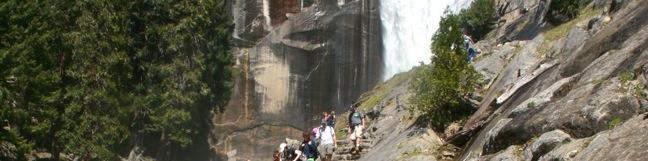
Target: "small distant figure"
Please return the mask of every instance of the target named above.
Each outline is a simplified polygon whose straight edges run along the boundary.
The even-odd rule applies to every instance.
[[[464,49],[467,50],[468,54],[468,63],[472,63],[474,58],[479,53],[474,47],[474,41],[469,35],[467,30],[465,28],[463,34],[464,45]]]
[[[361,141],[362,137],[362,131],[365,125],[364,115],[361,112],[357,111],[356,106],[351,106],[351,111],[349,115],[349,128],[348,133],[350,133],[350,139],[355,142],[353,149],[357,151],[359,151],[361,147],[360,146]]]
[[[336,121],[335,111],[331,111],[331,113],[330,114],[326,114],[323,120],[324,121],[326,122],[328,126],[333,127],[335,127]]]
[[[273,161],[281,161],[281,154],[279,150],[275,150],[273,154]]]
[[[315,144],[319,146],[320,141],[321,137],[321,133],[320,132],[321,126],[316,126],[318,127],[314,127],[311,132],[311,139]]]
[[[327,112],[322,112],[322,120],[320,121],[325,122],[329,117],[329,113]]]

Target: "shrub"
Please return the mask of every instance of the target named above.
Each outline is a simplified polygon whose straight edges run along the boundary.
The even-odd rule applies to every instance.
[[[492,28],[494,20],[495,22],[494,13],[495,9],[494,8],[494,4],[493,0],[476,0],[471,3],[470,7],[461,11],[459,15],[461,17],[462,25],[475,39],[482,39]]]
[[[580,8],[579,4],[579,0],[554,0],[552,1],[551,1],[549,10],[546,16],[549,23],[556,24],[560,24],[568,21],[577,17],[579,13]]]
[[[422,114],[420,118],[429,123],[435,130],[441,130],[451,123],[466,118],[475,111],[465,100],[465,96],[473,92],[481,77],[466,60],[467,54],[461,44],[463,43],[462,34],[459,29],[461,25],[461,15],[448,14],[441,19],[439,29],[432,38],[432,51],[437,56],[432,59],[432,63],[418,68],[414,71],[414,77],[410,89],[414,94],[410,101],[412,102],[416,111]]]
[[[529,108],[535,108],[536,107],[536,103],[532,101],[528,103],[527,106]]]
[[[611,120],[608,121],[608,129],[612,129],[623,123],[623,119],[617,116],[613,116],[611,119]]]

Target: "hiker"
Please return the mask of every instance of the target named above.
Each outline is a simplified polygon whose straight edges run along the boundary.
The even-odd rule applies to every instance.
[[[300,156],[302,152],[299,149],[301,145],[301,142],[299,141],[286,138],[285,142],[280,144],[279,152],[281,156],[281,161],[303,161],[298,157]]]
[[[317,145],[315,143],[311,138],[311,133],[308,131],[304,131],[303,135],[303,139],[302,143],[300,147],[300,151],[303,153],[297,157],[301,157],[302,160],[307,161],[315,161],[318,157],[319,153],[317,149]]]
[[[322,159],[320,160],[325,161],[331,161],[334,151],[337,146],[337,142],[335,134],[333,127],[328,126],[326,122],[322,121],[321,124],[319,131],[320,134],[319,141],[320,144],[318,148],[319,150],[319,155],[320,155]]]
[[[365,125],[365,122],[363,114],[355,109],[358,107],[352,106],[351,111],[349,115],[349,128],[348,133],[352,134],[348,137],[353,141],[354,141],[354,148],[355,150],[359,150],[362,136],[362,131]]]
[[[331,127],[335,127],[335,115],[334,111],[331,111],[331,113],[323,112],[323,117],[322,121],[327,123],[327,125]]]
[[[322,121],[327,121],[328,120],[330,116],[328,112],[322,112],[322,116],[323,114],[321,122]]]
[[[318,127],[314,127],[312,130],[311,140],[315,143],[316,146],[319,146],[320,140],[320,127],[322,126],[316,126]]]
[[[330,113],[329,118],[327,124],[331,127],[335,127],[335,111],[331,111],[331,115]]]
[[[279,150],[275,150],[273,153],[273,161],[281,161],[281,154]]]
[[[469,36],[468,37],[468,32],[464,29],[463,39],[464,41],[464,49],[467,50],[468,54],[468,63],[471,63],[476,56],[479,52],[474,48],[474,43],[473,39]]]

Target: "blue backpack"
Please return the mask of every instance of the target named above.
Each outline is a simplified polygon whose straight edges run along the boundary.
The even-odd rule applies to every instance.
[[[319,154],[317,150],[317,146],[314,141],[310,141],[309,143],[304,146],[303,153],[307,158],[313,158],[317,159]]]

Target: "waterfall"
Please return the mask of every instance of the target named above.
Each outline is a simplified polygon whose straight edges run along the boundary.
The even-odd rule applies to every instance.
[[[422,62],[428,64],[432,55],[430,49],[431,39],[434,33],[438,28],[438,23],[445,10],[457,11],[469,5],[472,0],[380,0],[381,4],[381,9],[380,13],[383,31],[384,61],[384,66],[385,70],[384,77],[385,80],[390,78],[397,73],[408,71],[413,67],[418,65]]]

